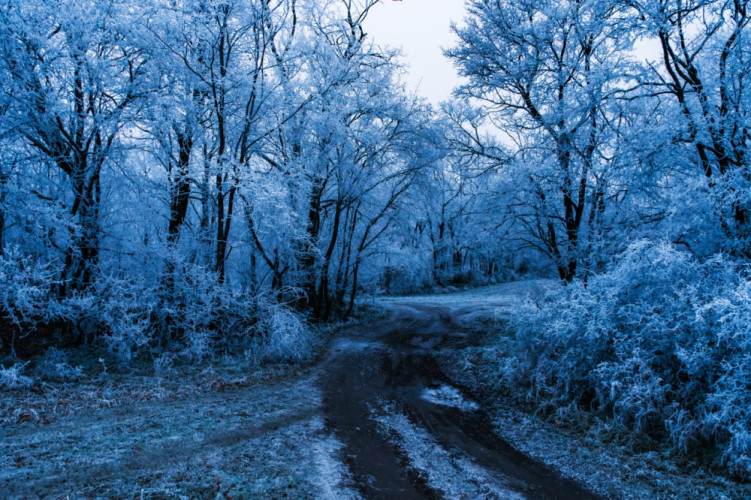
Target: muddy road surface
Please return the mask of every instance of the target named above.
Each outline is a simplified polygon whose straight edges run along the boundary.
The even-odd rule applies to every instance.
[[[367,498],[484,498],[585,499],[595,497],[581,487],[558,476],[515,450],[494,434],[488,414],[444,376],[435,357],[440,353],[477,342],[473,335],[463,332],[452,320],[447,308],[409,303],[395,306],[389,319],[349,330],[334,342],[330,354],[323,364],[321,379],[326,427],[344,444],[343,457],[360,494]]]

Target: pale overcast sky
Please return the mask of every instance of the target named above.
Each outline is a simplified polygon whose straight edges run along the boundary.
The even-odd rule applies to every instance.
[[[464,0],[384,0],[373,8],[365,22],[365,30],[375,43],[401,49],[407,66],[406,84],[411,88],[418,88],[418,93],[427,98],[433,103],[437,103],[448,98],[452,90],[459,82],[457,74],[451,62],[443,56],[441,48],[453,45],[456,39],[450,29],[451,21],[461,23],[465,16]]]

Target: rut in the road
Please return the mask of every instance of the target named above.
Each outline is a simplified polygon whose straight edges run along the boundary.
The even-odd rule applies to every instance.
[[[450,384],[434,359],[436,351],[464,346],[469,341],[465,335],[458,333],[449,316],[439,308],[416,306],[402,309],[390,319],[379,324],[356,328],[336,343],[324,365],[323,378],[327,425],[344,444],[347,464],[360,491],[366,498],[426,498],[467,495],[494,498],[517,498],[584,499],[595,497],[575,484],[556,475],[514,449],[494,433],[490,419],[481,409],[468,411],[426,400],[423,396],[425,389]]]

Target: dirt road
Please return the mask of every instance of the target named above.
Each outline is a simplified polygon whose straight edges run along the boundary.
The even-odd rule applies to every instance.
[[[595,497],[580,487],[555,475],[516,451],[494,434],[488,417],[480,406],[463,396],[459,389],[452,386],[441,371],[435,357],[440,351],[459,348],[477,340],[454,324],[447,308],[409,303],[395,307],[389,319],[349,330],[333,344],[330,355],[322,365],[321,383],[323,391],[326,427],[343,443],[346,463],[359,492],[367,498],[485,498],[584,499]]]

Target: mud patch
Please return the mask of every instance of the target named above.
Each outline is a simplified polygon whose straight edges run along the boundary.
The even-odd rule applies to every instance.
[[[327,429],[343,443],[348,466],[361,494],[368,498],[518,498],[583,500],[594,497],[579,486],[563,479],[517,451],[494,433],[491,419],[476,403],[464,397],[459,389],[451,384],[437,360],[441,353],[459,351],[477,340],[460,329],[445,308],[418,304],[407,304],[394,309],[391,317],[375,324],[353,328],[346,332],[348,339],[344,344],[357,348],[344,350],[336,344],[320,367]]]

